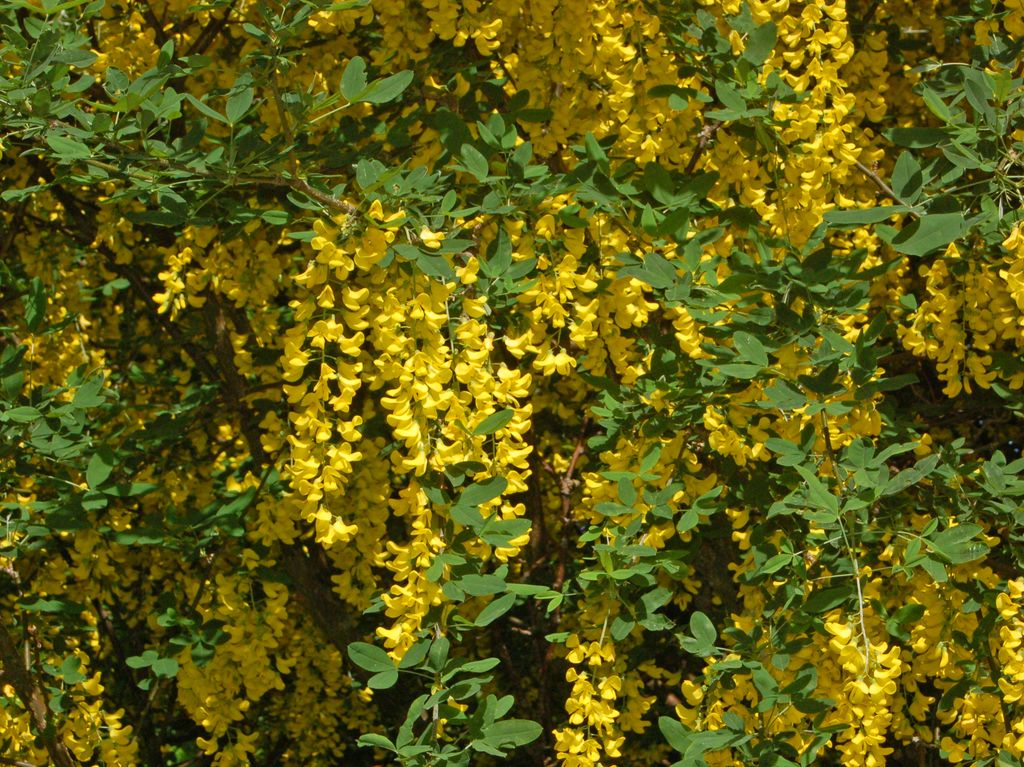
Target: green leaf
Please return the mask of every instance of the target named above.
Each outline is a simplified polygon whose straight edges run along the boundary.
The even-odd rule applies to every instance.
[[[444,635],[436,638],[432,641],[428,655],[428,668],[432,671],[439,672],[443,669],[448,657],[451,645],[450,640]]]
[[[845,603],[852,598],[854,593],[852,584],[843,584],[845,585],[815,591],[805,600],[804,608],[808,614],[819,616]]]
[[[635,505],[638,495],[636,488],[634,487],[632,479],[627,477],[621,477],[617,483],[617,493],[620,500],[625,507],[630,508]]]
[[[891,244],[896,251],[911,256],[922,256],[947,245],[963,235],[966,225],[962,213],[940,213],[923,216],[906,227],[892,240]]]
[[[141,656],[129,656],[125,661],[130,668],[142,669],[143,668],[150,668],[154,675],[159,677],[170,678],[174,677],[177,673],[179,669],[179,665],[175,659],[161,657],[157,651],[151,649],[145,651]]]
[[[455,280],[455,273],[445,257],[439,253],[427,252],[413,245],[405,243],[400,243],[392,246],[393,250],[406,260],[415,265],[417,269],[424,274],[447,283]]]
[[[506,613],[514,606],[516,599],[516,595],[512,593],[508,593],[491,601],[480,613],[474,622],[477,627],[483,627],[489,625]]]
[[[46,313],[47,297],[43,282],[39,277],[33,277],[30,283],[29,289],[23,297],[23,301],[25,313],[25,321],[29,331],[35,333],[41,328]]]
[[[91,152],[87,145],[70,137],[53,134],[49,134],[45,137],[48,144],[62,162],[72,162],[87,159],[91,156]]]
[[[358,667],[368,671],[377,673],[394,670],[396,664],[389,655],[381,648],[365,642],[352,642],[347,647],[347,654],[351,661]]]
[[[255,37],[261,42],[265,44],[271,44],[272,42],[271,38],[261,29],[250,23],[247,22],[242,24],[242,29],[251,35]]]
[[[757,573],[765,575],[774,573],[792,564],[795,555],[784,553],[780,553],[767,560],[764,565],[757,569]]]
[[[657,464],[660,458],[662,451],[662,444],[655,444],[645,453],[640,463],[640,469],[641,473],[646,473],[651,471]]]
[[[494,574],[486,574],[482,575],[474,574],[470,574],[463,577],[457,581],[458,587],[471,596],[488,596],[494,594],[506,592],[506,581],[501,577]]]
[[[42,413],[36,408],[29,406],[20,406],[4,411],[0,411],[0,416],[7,420],[17,423],[30,423],[42,418]]]
[[[825,483],[820,479],[816,473],[803,466],[795,466],[797,470],[805,480],[808,500],[818,508],[835,514],[839,513],[839,502],[837,497],[830,491]]]
[[[185,93],[185,98],[204,115],[221,123],[228,124],[227,118],[214,110],[206,104],[189,93]]]
[[[482,527],[485,523],[484,518],[476,508],[466,505],[457,503],[449,509],[449,514],[453,521],[463,526],[475,529]],[[435,563],[439,560],[435,559]]]
[[[585,151],[589,159],[597,163],[603,170],[607,171],[609,164],[607,155],[596,138],[589,131],[584,138]]]
[[[91,51],[79,49],[63,50],[55,56],[53,60],[78,68],[84,68],[89,66],[97,60],[97,55]]]
[[[488,162],[485,156],[478,150],[470,144],[464,144],[460,152],[463,163],[469,172],[480,181],[487,179],[490,174]]]
[[[171,658],[159,658],[152,663],[151,668],[152,672],[158,677],[169,678],[175,677],[179,669],[179,665],[177,661]]]
[[[480,270],[487,276],[493,279],[505,275],[512,263],[512,247],[510,238],[504,227],[500,227],[497,235],[489,244],[486,253],[486,258],[481,260]]]
[[[274,226],[284,226],[289,223],[290,217],[286,211],[280,210],[267,210],[260,213],[260,218],[267,223]]]
[[[108,479],[112,472],[114,461],[112,453],[107,448],[100,448],[90,458],[86,472],[86,482],[91,489],[97,489]]]
[[[807,404],[807,396],[796,390],[782,379],[778,379],[764,390],[766,397],[766,402],[772,406],[781,410],[793,410],[803,407]]]
[[[690,508],[683,512],[679,517],[676,523],[677,530],[682,533],[694,529],[700,523],[699,512],[694,508]]]
[[[852,209],[833,210],[824,214],[824,221],[835,226],[860,226],[878,223],[898,214],[907,212],[911,209],[901,205],[886,206]]]
[[[145,668],[151,666],[154,661],[159,657],[157,652],[153,650],[146,650],[141,656],[130,656],[125,659],[125,663],[131,668]]]
[[[967,99],[975,112],[976,116],[981,117],[989,127],[996,127],[997,122],[995,108],[989,103],[994,93],[991,75],[985,72],[975,69],[964,69],[965,76],[964,89]]]
[[[357,741],[358,746],[380,748],[393,752],[397,750],[392,741],[386,737],[382,735],[374,733],[368,733],[360,736]]]
[[[735,113],[731,119],[735,119],[745,113],[747,109],[747,104],[744,98],[733,84],[725,80],[719,80],[715,85],[715,92],[718,98],[726,107],[730,112]]]
[[[800,767],[811,767],[818,762],[818,754],[823,747],[830,742],[835,733],[846,729],[849,725],[843,724],[829,728],[822,728],[823,730],[815,733],[809,740],[805,746],[804,750],[800,757]]]
[[[414,76],[413,72],[407,70],[373,82],[356,100],[376,104],[383,104],[394,100],[402,94],[413,80]]]
[[[503,757],[507,756],[507,752],[499,748],[492,745],[482,738],[471,741],[470,746],[473,750],[499,757]]]
[[[751,677],[755,687],[762,698],[769,699],[776,697],[778,694],[778,683],[772,675],[765,668],[761,667],[756,669],[752,672]]]
[[[727,363],[716,366],[721,374],[743,380],[749,380],[758,376],[762,372],[763,367],[755,364],[741,363]]]
[[[921,168],[912,152],[905,151],[900,154],[894,167],[892,178],[892,187],[897,196],[904,201],[912,204],[918,200],[922,194],[923,180]]]
[[[340,86],[341,95],[350,103],[357,101],[367,87],[366,72],[366,62],[362,57],[356,56],[351,59],[347,65],[341,79]]]
[[[453,674],[460,673],[484,673],[493,669],[500,665],[500,659],[492,657],[468,662],[461,665],[451,673]]]
[[[750,32],[742,56],[745,59],[756,67],[760,67],[765,62],[772,52],[777,40],[777,29],[774,23],[769,22],[760,25]]]
[[[253,103],[254,91],[252,87],[245,87],[231,95],[227,100],[225,113],[228,121],[231,125],[236,125],[247,112]]]
[[[818,681],[818,673],[814,664],[807,664],[800,668],[796,673],[792,680],[783,689],[783,693],[788,695],[807,696],[814,692],[817,687]],[[780,664],[775,666],[784,672],[789,666],[790,661],[789,656],[785,656],[785,664]]]
[[[520,719],[510,719],[497,722],[484,729],[483,735],[486,741],[502,747],[519,747],[532,742],[540,736],[543,730],[541,725],[530,720]]]
[[[560,592],[553,590],[547,586],[537,584],[517,583],[509,583],[507,586],[509,592],[516,594],[520,596],[533,597],[540,599],[548,599],[559,595]]]
[[[934,90],[924,85],[921,92],[922,98],[929,110],[941,120],[947,124],[953,122],[953,116],[949,107]]]
[[[463,506],[477,507],[500,496],[508,486],[508,480],[503,477],[492,477],[468,486],[461,495],[458,501],[458,505]]]
[[[60,675],[67,684],[77,684],[87,679],[87,676],[80,671],[81,663],[80,659],[74,656],[70,656],[62,662],[60,669]]]
[[[335,2],[324,8],[322,10],[326,12],[337,12],[349,10],[357,8],[363,8],[370,4],[371,0],[339,0],[339,2]]]
[[[925,611],[925,605],[917,603],[913,603],[905,605],[894,612],[886,621],[886,629],[890,635],[902,641],[909,641],[911,635],[903,628],[908,624],[914,624],[922,617]]]
[[[693,733],[686,728],[679,720],[669,717],[663,716],[658,719],[659,729],[670,746],[676,751],[682,754],[687,752],[692,741]]]
[[[635,621],[626,619],[621,616],[617,616],[611,625],[610,634],[614,642],[620,642],[633,631],[636,625]]]
[[[750,333],[743,331],[738,331],[733,334],[732,340],[735,348],[742,360],[753,363],[763,368],[768,366],[769,362],[768,354],[766,349],[760,340]]]
[[[72,405],[76,408],[83,409],[87,409],[99,406],[103,404],[105,400],[100,394],[103,386],[103,378],[97,375],[91,378],[84,383],[76,390],[72,400]]]
[[[713,648],[717,638],[717,631],[712,621],[707,615],[700,611],[696,611],[691,614],[689,621],[690,631],[697,643],[703,647]]]
[[[913,467],[902,470],[889,479],[882,490],[882,496],[894,495],[915,484],[932,472],[938,464],[939,458],[938,454],[932,454],[917,462]]]
[[[474,429],[473,434],[477,436],[484,436],[493,434],[508,425],[514,416],[514,410],[510,409],[504,409],[488,416]]]
[[[66,600],[58,598],[43,598],[35,597],[19,602],[19,607],[26,611],[53,614],[61,614],[71,616],[77,616],[85,609],[82,605]]]
[[[940,562],[930,558],[924,558],[919,563],[922,568],[938,583],[944,583],[948,581],[948,575],[943,564]]]
[[[409,649],[403,656],[398,668],[405,669],[417,666],[426,656],[429,650],[431,644],[429,638],[421,639]]]
[[[645,255],[643,266],[638,268],[624,269],[621,273],[637,277],[657,290],[664,290],[672,287],[678,283],[678,277],[676,271],[677,265],[666,259],[660,254],[652,252]]]
[[[922,148],[934,146],[942,143],[950,137],[947,129],[935,128],[894,128],[884,132],[885,136],[898,145],[910,148]]]
[[[963,524],[948,528],[925,539],[930,549],[948,563],[954,565],[967,563],[983,557],[988,553],[988,548],[983,542],[976,540],[977,535],[983,531],[981,525],[973,524]]]
[[[399,672],[395,667],[391,669],[379,672],[370,677],[367,682],[367,686],[373,689],[388,689],[394,686],[398,680]]]

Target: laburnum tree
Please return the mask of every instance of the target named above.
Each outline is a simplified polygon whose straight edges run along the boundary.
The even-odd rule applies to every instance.
[[[340,766],[744,767],[1018,765],[1024,757],[1024,356],[1024,2],[1000,0],[0,0],[0,764],[34,767]]]

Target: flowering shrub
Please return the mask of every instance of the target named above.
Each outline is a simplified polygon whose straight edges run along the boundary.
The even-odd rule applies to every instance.
[[[1021,0],[835,2],[664,0],[290,0],[193,4],[169,0],[0,0],[0,335],[0,762],[19,765],[562,765],[572,767],[1019,764],[1024,755],[1024,461],[1020,457],[1024,377],[1024,86]]]

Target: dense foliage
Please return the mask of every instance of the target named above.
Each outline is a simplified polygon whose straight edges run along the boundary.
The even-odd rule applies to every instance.
[[[1022,0],[339,0],[67,0],[0,0],[0,523],[0,764],[161,766],[558,765],[573,767],[1019,764],[1024,756],[1024,460],[1020,459],[1024,377],[1024,112]]]

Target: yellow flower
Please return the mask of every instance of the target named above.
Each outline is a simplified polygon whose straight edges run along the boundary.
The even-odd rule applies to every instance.
[[[430,250],[437,250],[440,248],[444,238],[441,233],[434,232],[425,226],[419,231],[419,238],[425,247]]]

